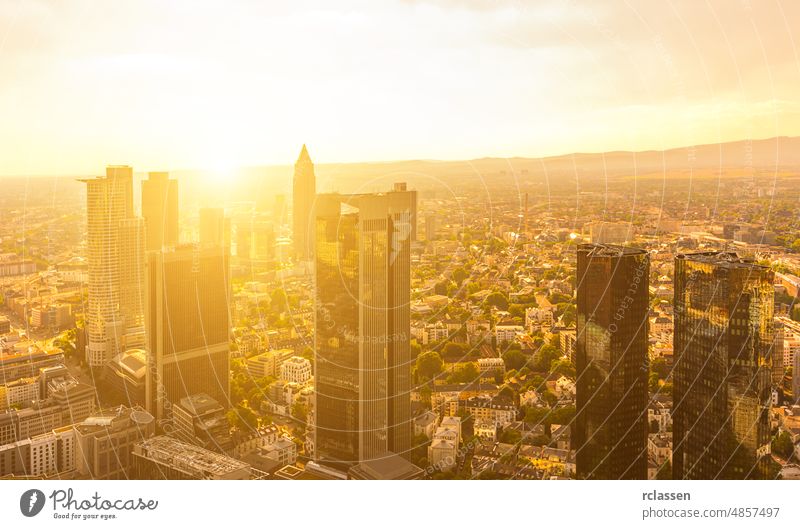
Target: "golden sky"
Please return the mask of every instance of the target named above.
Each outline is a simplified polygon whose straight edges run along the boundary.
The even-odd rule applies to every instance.
[[[581,2],[577,1],[335,1],[306,2],[204,1],[84,1],[0,0],[0,175],[100,173],[105,164],[132,164],[137,171],[293,163],[301,144],[308,143],[315,162],[411,159],[461,159],[488,156],[534,156],[588,151],[653,149],[740,139],[800,134],[800,2],[794,0]]]

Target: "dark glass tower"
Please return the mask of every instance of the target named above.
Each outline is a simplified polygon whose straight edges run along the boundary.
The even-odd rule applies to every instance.
[[[316,202],[316,266],[315,459],[322,464],[342,468],[369,462],[393,460],[391,454],[405,455],[411,447],[410,386],[410,369],[412,361],[410,349],[410,244],[412,236],[411,222],[416,205],[416,193],[398,189],[385,194],[347,195],[330,194],[318,195]]]
[[[577,381],[577,412],[573,441],[577,451],[577,474],[580,479],[647,479],[648,334],[649,256],[645,250],[610,245],[580,244],[577,256],[577,332],[576,355]]]
[[[675,262],[675,306],[673,420],[673,479],[725,479],[766,478],[769,466],[770,428],[769,420],[773,333],[773,272],[729,252],[712,252],[676,256]]]
[[[228,301],[230,296],[229,273],[229,256],[227,250],[219,246],[204,247],[185,245],[172,249],[148,254],[146,316],[148,367],[146,383],[147,409],[161,422],[170,419],[172,405],[179,403],[182,398],[199,393],[205,393],[224,406],[229,404],[229,318]]]

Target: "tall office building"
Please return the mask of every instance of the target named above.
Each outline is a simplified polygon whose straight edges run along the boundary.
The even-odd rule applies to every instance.
[[[146,223],[146,230],[147,236],[146,247],[147,251],[159,251],[165,246],[170,247],[178,244],[179,236],[178,209],[178,180],[169,179],[168,172],[150,172],[148,179],[142,181],[142,215]]]
[[[678,479],[717,479],[762,478],[767,476],[770,457],[770,425],[769,421],[773,334],[773,271],[728,252],[709,252],[677,256],[675,260],[674,338],[673,441],[673,478]]]
[[[87,186],[87,238],[88,282],[88,306],[86,312],[86,325],[87,339],[86,356],[88,364],[93,367],[103,366],[125,348],[125,323],[120,310],[122,273],[120,256],[125,243],[121,228],[122,222],[134,219],[132,181],[133,177],[132,168],[127,166],[108,166],[106,176],[82,180]]]
[[[313,244],[314,222],[313,211],[316,192],[316,181],[313,163],[304,144],[295,166],[293,184],[293,239],[296,256],[298,260],[309,260],[313,254]]]
[[[161,422],[170,418],[170,409],[183,398],[198,393],[205,393],[226,407],[229,402],[229,257],[227,251],[218,246],[185,246],[149,254],[147,274],[148,280],[146,311],[148,366],[146,389],[147,409]]]
[[[144,300],[146,288],[145,277],[145,221],[141,218],[129,218],[121,221],[119,228],[119,276],[120,280],[119,291],[119,305],[120,313],[125,324],[125,349],[144,347]]]
[[[580,244],[577,255],[577,328],[576,357],[577,383],[577,410],[573,439],[576,450],[577,476],[588,479],[647,479],[648,336],[649,256],[645,250],[610,245]]]
[[[225,248],[226,252],[230,253],[231,239],[231,225],[230,218],[226,217],[223,208],[201,208],[199,211],[199,241],[201,246],[220,246]]]
[[[414,192],[397,190],[384,194],[352,195],[325,194],[317,196],[316,219],[316,269],[315,458],[318,463],[342,469],[358,465],[369,465],[379,461],[392,467],[402,460],[392,454],[405,455],[411,447],[410,384],[411,353],[410,348],[410,248],[412,229],[410,222],[416,206]]]

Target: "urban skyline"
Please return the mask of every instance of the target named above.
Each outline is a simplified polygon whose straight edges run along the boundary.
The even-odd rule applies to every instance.
[[[119,3],[0,0],[0,145],[0,426],[0,480],[636,481],[610,487],[642,489],[642,519],[691,504],[646,504],[687,500],[707,480],[800,481],[800,97],[800,67],[792,22],[800,17],[798,2],[639,2],[423,0],[261,2],[200,0],[191,4]],[[760,498],[715,517],[778,517]],[[577,520],[585,513],[562,514],[576,495],[542,496],[542,512]],[[289,513],[280,523],[309,521],[323,500],[306,498],[306,513]],[[20,498],[21,515],[33,516],[41,491],[38,485]],[[514,502],[513,494],[497,504],[470,505],[473,521]],[[407,504],[378,488],[388,514]],[[444,513],[450,487],[443,485],[433,505]],[[360,495],[356,515],[378,503]],[[232,519],[248,506],[230,505]]]

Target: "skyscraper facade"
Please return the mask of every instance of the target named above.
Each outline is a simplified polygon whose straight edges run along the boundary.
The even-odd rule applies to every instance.
[[[145,221],[147,234],[146,245],[147,251],[158,251],[165,246],[174,246],[178,244],[179,236],[178,205],[178,180],[169,179],[169,174],[165,172],[150,172],[147,180],[142,180],[142,215]]]
[[[774,292],[772,271],[728,251],[677,255],[675,259],[673,433],[673,478],[678,479],[723,479],[766,478],[769,469],[770,437],[769,415],[772,364]]]
[[[202,246],[216,246],[223,247],[228,252],[230,252],[231,240],[231,225],[230,218],[225,216],[225,212],[223,208],[201,208],[199,211],[199,241]]]
[[[410,265],[411,219],[417,197],[411,192],[398,190],[386,194],[352,195],[326,194],[317,196],[315,268],[316,272],[315,457],[318,462],[342,468],[388,457],[392,454],[405,455],[411,447],[410,384],[411,353],[410,348]]]
[[[171,407],[185,397],[198,393],[205,393],[226,407],[229,402],[229,257],[226,250],[218,246],[184,246],[148,255],[146,319],[147,329],[148,370],[146,385],[147,409],[160,421],[170,418]]]
[[[91,367],[102,367],[125,348],[125,322],[120,311],[122,270],[121,255],[126,240],[121,235],[121,225],[123,221],[134,219],[132,182],[133,172],[130,166],[108,166],[105,177],[81,180],[87,185],[87,250],[88,272],[88,306],[86,312],[86,330],[87,336],[86,359]]]
[[[296,256],[298,260],[309,260],[313,254],[314,224],[313,210],[316,193],[316,181],[313,163],[304,144],[295,166],[293,182],[293,239]]]
[[[144,301],[146,289],[145,272],[145,221],[141,218],[129,218],[120,221],[119,231],[119,258],[120,284],[119,293],[120,313],[125,325],[125,349],[144,347]]]
[[[577,322],[576,365],[577,376],[576,415],[573,443],[577,450],[576,459],[578,477],[589,479],[647,479],[648,336],[649,256],[645,250],[600,244],[580,244],[577,255]]]

